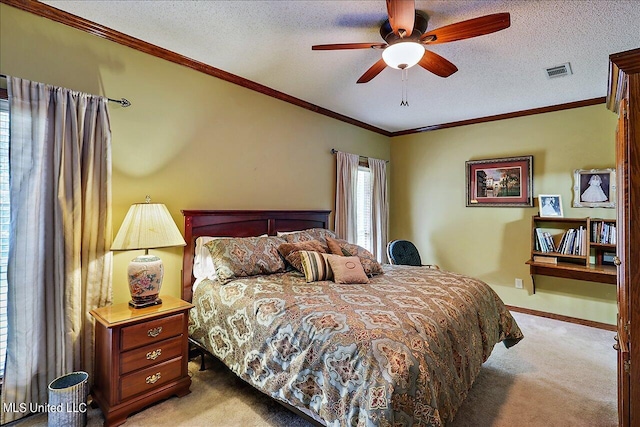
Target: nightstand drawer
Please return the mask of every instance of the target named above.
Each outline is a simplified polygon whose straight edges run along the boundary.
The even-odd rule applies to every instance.
[[[120,398],[124,400],[130,397],[150,390],[180,377],[182,372],[182,356],[131,374],[122,377],[121,381]]]
[[[160,341],[181,334],[184,326],[183,320],[184,314],[177,314],[171,316],[146,322],[131,326],[123,327],[121,335],[121,347],[123,351]]]
[[[179,356],[182,354],[182,347],[184,342],[182,334],[179,336],[155,343],[139,348],[122,353],[120,360],[120,373],[125,374],[141,368],[160,363]]]

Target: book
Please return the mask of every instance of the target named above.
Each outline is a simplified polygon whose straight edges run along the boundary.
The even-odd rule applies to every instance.
[[[540,252],[549,252],[549,250],[547,247],[547,243],[542,230],[538,228],[535,228],[538,245]]]
[[[578,230],[577,231],[576,240],[576,244],[574,254],[577,255],[584,255],[585,241],[584,239],[585,235],[584,231],[585,231],[583,226],[580,226]]]
[[[602,221],[598,221],[593,223],[592,242],[600,244],[616,244],[616,224]]]
[[[543,231],[539,228],[534,228],[535,234],[534,247],[536,251],[548,253],[553,252],[558,252],[553,236],[548,232]]]
[[[564,248],[566,244],[567,237],[567,233],[565,231],[562,236],[557,247],[557,252],[559,253],[563,253]]]
[[[574,229],[569,229],[566,231],[566,235],[564,240],[564,244],[560,251],[560,253],[567,255],[573,254],[574,247],[575,243],[575,234],[576,230]]]
[[[545,232],[544,235],[545,238],[547,243],[547,246],[549,250],[549,252],[556,252],[556,249],[553,238],[549,232]]]
[[[536,262],[541,263],[552,264],[557,265],[557,261],[558,262],[556,257],[542,256],[537,255],[533,257],[533,261]]]
[[[617,234],[616,225],[611,225],[611,237],[609,243],[615,245],[617,244]]]

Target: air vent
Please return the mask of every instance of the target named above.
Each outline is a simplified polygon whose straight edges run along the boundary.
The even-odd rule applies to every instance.
[[[546,69],[547,76],[549,79],[554,78],[566,76],[572,74],[570,63],[566,63],[561,65],[549,68]]]

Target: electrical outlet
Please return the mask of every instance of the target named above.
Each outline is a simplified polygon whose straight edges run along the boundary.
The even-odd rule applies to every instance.
[[[519,278],[516,278],[515,281],[515,287],[519,289],[523,289],[523,280]]]

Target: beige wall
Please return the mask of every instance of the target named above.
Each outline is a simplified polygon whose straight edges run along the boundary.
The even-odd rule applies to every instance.
[[[134,105],[125,109],[110,103],[113,144],[113,213],[115,234],[131,203],[141,202],[148,193],[154,201],[165,203],[179,226],[183,230],[182,209],[334,209],[335,159],[330,153],[331,148],[389,160],[390,151],[388,138],[306,110],[65,26],[0,4],[0,73],[114,98],[127,97]],[[182,247],[155,251],[165,261],[165,278],[162,293],[178,296],[182,254]],[[137,252],[116,253],[114,268],[114,302],[129,300],[126,278],[126,264]]]
[[[330,148],[391,160],[391,238],[410,238],[416,242],[426,261],[439,263],[442,267],[480,277],[490,283],[508,304],[610,323],[615,323],[615,286],[539,277],[535,296],[513,287],[515,277],[523,278],[528,288],[532,285],[524,262],[528,259],[530,218],[537,209],[464,207],[464,160],[534,154],[535,193],[562,194],[566,216],[614,216],[613,209],[570,209],[573,168],[611,167],[614,163],[613,135],[616,116],[597,106],[406,136],[391,139],[317,114],[13,8],[0,3],[0,72],[85,92],[132,100],[134,106],[124,109],[112,103],[114,234],[131,203],[141,202],[146,194],[166,204],[182,230],[181,209],[333,209],[335,163]],[[182,248],[157,250],[167,266],[163,293],[178,295]],[[114,302],[129,300],[125,276],[126,265],[137,253],[128,252],[115,255],[114,278]]]
[[[391,145],[391,216],[390,239],[407,238],[415,241],[425,262],[440,264],[444,268],[475,276],[489,283],[507,304],[612,324],[616,321],[616,287],[612,285],[536,276],[536,295],[530,293],[532,284],[525,261],[529,260],[531,216],[537,214],[538,208],[519,208],[465,207],[465,161],[524,155],[534,155],[534,194],[561,194],[565,217],[596,217],[615,218],[615,210],[599,208],[572,208],[573,169],[607,168],[615,166],[615,149],[614,140],[616,117],[602,105],[587,107],[393,138]],[[525,279],[525,290],[515,289],[515,278]]]

